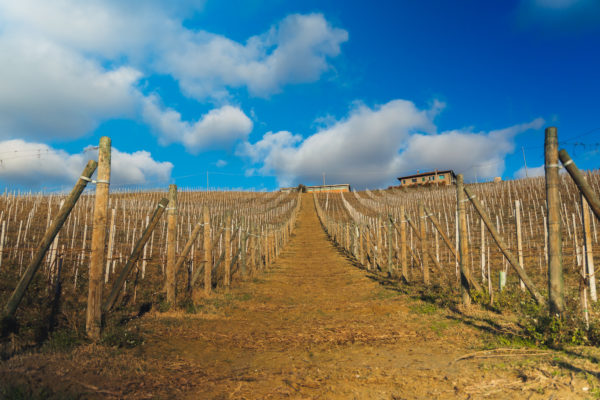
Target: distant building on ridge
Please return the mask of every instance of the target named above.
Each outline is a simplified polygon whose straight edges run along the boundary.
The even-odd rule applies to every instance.
[[[405,176],[397,178],[400,182],[400,187],[425,186],[429,186],[450,185],[455,184],[456,176],[453,170],[448,170],[438,171],[437,169],[431,172],[420,173],[417,169],[417,174]]]

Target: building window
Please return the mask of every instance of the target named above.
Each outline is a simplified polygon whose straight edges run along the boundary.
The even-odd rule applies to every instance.
[[[413,183],[416,183],[417,181],[416,177],[415,179],[414,177],[412,180]]]
[[[423,176],[422,181],[425,181],[425,178]]]
[[[436,178],[434,176],[430,176],[429,179],[429,180],[433,180]]]
[[[444,175],[439,175],[439,179],[441,180],[444,179]]]

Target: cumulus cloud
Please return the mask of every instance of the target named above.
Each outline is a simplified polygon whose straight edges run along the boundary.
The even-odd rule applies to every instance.
[[[35,187],[46,187],[56,185],[69,185],[75,182],[89,159],[97,159],[97,151],[90,147],[85,149],[81,153],[71,154],[62,150],[53,148],[43,143],[29,142],[19,139],[0,141],[0,182],[7,184]],[[111,157],[111,184],[118,185],[140,185],[155,182],[165,182],[169,180],[173,166],[170,162],[161,162],[154,160],[148,151],[138,151],[131,153],[122,152],[113,147]]]
[[[183,144],[189,153],[196,154],[201,150],[212,149],[229,149],[236,141],[247,139],[248,135],[252,130],[253,124],[241,109],[227,105],[210,111],[195,122],[183,121],[179,112],[169,108],[165,109],[161,108],[155,96],[150,96],[145,98],[142,112],[144,121],[149,124],[159,137],[159,141],[163,144],[168,144],[174,142]]]
[[[431,109],[420,110],[412,102],[404,100],[393,100],[383,105],[371,108],[364,105],[354,108],[347,117],[328,127],[322,129],[305,139],[286,131],[265,134],[261,140],[252,144],[247,142],[237,148],[237,154],[260,166],[259,173],[276,175],[281,185],[292,185],[300,182],[315,183],[320,181],[324,171],[329,182],[349,183],[356,187],[385,186],[396,183],[396,177],[416,172],[416,169],[452,169],[465,174],[466,179],[489,178],[502,174],[504,167],[504,157],[514,149],[514,136],[531,129],[539,129],[544,121],[540,119],[499,130],[487,132],[473,132],[469,130],[456,130],[437,133],[433,119],[444,105],[436,101]]]
[[[15,137],[27,137],[36,139],[67,138],[78,137],[96,127],[101,120],[131,115],[135,108],[135,90],[133,86],[141,75],[138,71],[129,67],[120,67],[108,70],[101,67],[98,63],[55,43],[44,39],[24,36],[0,35],[0,53],[3,57],[0,66],[0,139]]]
[[[519,170],[515,171],[514,176],[515,179],[520,179],[528,177],[530,178],[533,177],[545,176],[545,171],[543,163],[542,165],[541,165],[537,167],[530,167],[526,169],[525,167],[520,168]]]
[[[251,95],[266,96],[279,92],[282,86],[292,83],[314,82],[329,68],[328,59],[340,54],[340,45],[348,39],[347,31],[332,26],[322,14],[289,15],[264,33],[249,37],[245,42],[238,42],[221,35],[202,30],[189,29],[184,24],[184,19],[203,6],[203,2],[184,2],[180,5],[156,1],[135,1],[91,0],[87,1],[67,0],[52,2],[41,0],[23,0],[18,2],[0,1],[0,23],[10,32],[44,38],[92,58],[120,63],[125,59],[130,66],[147,74],[158,73],[172,75],[186,95],[199,99],[226,99],[229,87],[247,87]]]
[[[289,15],[262,33],[239,43],[222,35],[186,27],[184,21],[203,6],[203,1],[164,2],[156,0],[134,0],[125,2],[114,0],[64,0],[52,2],[42,0],[0,1],[0,118],[0,140],[23,138],[27,140],[71,139],[85,136],[104,121],[116,118],[140,119],[151,126],[163,144],[181,142],[192,154],[207,149],[228,148],[239,139],[246,139],[253,124],[240,108],[231,105],[229,89],[245,87],[252,95],[267,96],[279,92],[284,85],[315,81],[330,68],[329,60],[340,53],[340,45],[348,39],[347,32],[331,25],[322,14]],[[219,105],[196,121],[184,121],[178,111],[161,105],[156,95],[144,96],[142,89],[143,79],[154,74],[168,74],[177,81],[183,93],[198,100],[210,100]]]
[[[169,44],[155,63],[157,70],[176,76],[183,91],[194,98],[223,97],[227,95],[227,87],[237,87],[246,86],[252,95],[265,96],[279,92],[284,84],[316,81],[329,67],[328,58],[337,56],[340,52],[340,45],[348,39],[347,31],[330,26],[322,14],[299,15],[295,14],[285,18],[266,33],[251,37],[243,44],[219,35],[204,31],[181,33],[175,45]]]

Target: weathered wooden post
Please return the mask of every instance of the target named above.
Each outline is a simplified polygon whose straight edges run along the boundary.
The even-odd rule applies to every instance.
[[[225,255],[224,278],[223,283],[225,287],[230,287],[231,271],[231,261],[232,257],[231,252],[231,246],[232,222],[232,217],[229,211],[226,216],[225,229],[225,243],[224,241],[225,249]]]
[[[167,246],[166,275],[166,299],[170,306],[175,305],[176,297],[176,272],[175,268],[176,260],[177,211],[178,206],[177,195],[177,187],[174,183],[169,186],[169,192],[168,196],[169,204],[167,210],[167,235],[168,239]]]
[[[600,219],[600,200],[593,190],[590,185],[585,179],[585,178],[574,162],[563,148],[559,153],[559,157],[562,163],[587,201],[591,209],[597,218]]]
[[[517,248],[518,258],[520,266],[524,269],[523,255],[522,240],[521,216],[520,205],[520,201],[515,199],[515,220],[516,224],[517,244]],[[520,286],[521,290],[525,290],[525,286],[524,282],[520,279]]]
[[[584,195],[581,193],[581,204],[583,221],[584,235],[585,261],[584,265],[586,266],[585,273],[589,283],[590,293],[590,297],[593,302],[597,302],[597,296],[595,276],[595,270],[593,256],[593,246],[592,242],[590,220],[589,207]]]
[[[7,303],[3,311],[2,319],[3,323],[13,318],[16,311],[27,289],[39,267],[47,251],[66,220],[89,181],[97,166],[97,161],[90,160],[87,164],[76,184],[64,202],[53,222],[49,226],[40,241],[36,251],[33,254],[32,258]]]
[[[204,205],[203,209],[204,225],[204,257],[205,261],[204,266],[204,292],[206,296],[210,296],[212,291],[212,250],[211,235],[210,216],[208,207]]]
[[[86,332],[89,338],[96,340],[100,339],[101,327],[101,312],[104,264],[106,260],[105,248],[107,229],[109,186],[111,170],[111,139],[108,137],[102,137],[99,144],[98,161],[98,169],[94,210],[89,273],[88,294],[88,300],[86,318]]]
[[[459,236],[459,262],[461,278],[461,293],[462,303],[467,306],[471,304],[471,300],[469,291],[470,287],[469,283],[470,279],[470,272],[467,265],[468,249],[465,204],[467,200],[465,198],[463,174],[458,174],[456,182],[457,188],[457,202],[458,214]]]
[[[562,253],[559,186],[558,143],[557,134],[557,129],[553,127],[545,129],[545,166],[547,209],[547,225],[549,242],[548,251],[548,278],[549,300],[549,310],[551,315],[561,315],[565,310]]]
[[[418,205],[418,210],[419,220],[421,253],[421,258],[423,270],[423,281],[426,285],[430,285],[429,268],[426,255],[428,251],[427,245],[426,228],[426,218],[423,205],[420,201]]]
[[[176,264],[174,269],[176,274],[179,269],[184,263],[187,256],[192,249],[195,242],[203,226],[202,223],[197,223],[192,232],[188,241],[184,247],[183,251],[178,256]],[[145,246],[144,249],[145,251]]]
[[[392,224],[391,215],[388,215],[387,224],[387,232],[388,254],[388,273],[390,277],[395,275],[395,271],[394,273],[393,252],[392,242],[393,238],[393,231],[392,233],[393,228]]]
[[[406,218],[404,204],[400,208],[400,242],[401,240],[400,255],[401,255],[400,260],[402,271],[402,275],[404,280],[408,283],[408,275],[407,252],[406,224]]]

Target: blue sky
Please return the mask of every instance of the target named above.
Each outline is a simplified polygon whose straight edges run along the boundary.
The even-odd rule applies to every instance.
[[[595,0],[435,1],[370,2],[360,1],[182,1],[175,3],[156,0],[20,1],[0,0],[0,187],[53,191],[72,185],[103,134],[113,138],[113,188],[162,187],[174,182],[181,187],[207,188],[207,171],[211,188],[272,190],[282,185],[318,184],[324,172],[327,183],[349,183],[358,188],[381,188],[396,184],[395,177],[431,169],[453,169],[471,181],[523,177],[523,150],[531,175],[542,174],[544,127],[557,125],[560,139],[581,168],[599,168],[600,124],[597,114],[600,85],[600,4]]]

